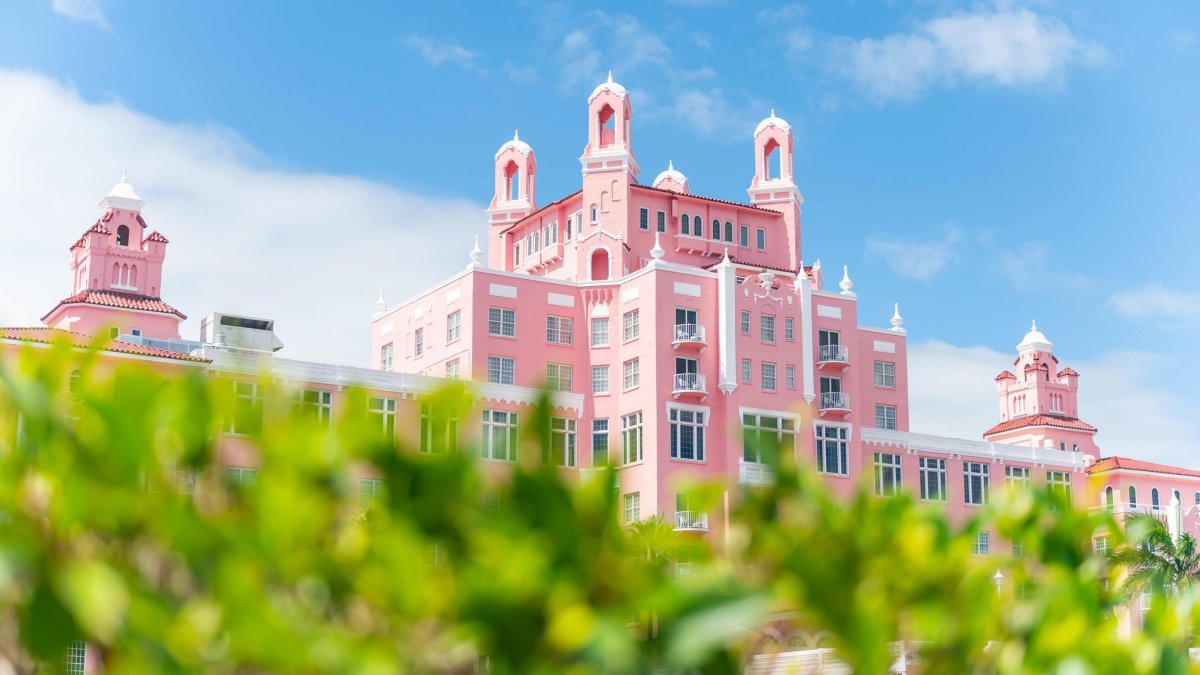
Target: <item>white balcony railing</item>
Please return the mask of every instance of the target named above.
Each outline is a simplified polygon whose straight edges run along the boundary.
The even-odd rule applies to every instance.
[[[695,373],[678,373],[674,375],[673,386],[673,392],[677,394],[682,393],[706,393],[706,381],[704,375]]]
[[[677,511],[675,515],[676,526],[675,530],[704,531],[708,531],[708,514],[706,513],[691,511]]]
[[[848,363],[848,349],[840,345],[820,345],[818,349],[818,363]]]
[[[850,405],[849,397],[845,393],[839,392],[821,392],[820,399],[819,409],[823,411],[827,410],[842,411],[850,411]]]
[[[706,343],[704,326],[696,324],[677,324],[674,326],[673,345],[690,344],[698,344],[702,345]]]
[[[746,485],[773,485],[775,482],[775,475],[773,469],[768,465],[756,462],[749,462],[743,459],[739,459],[739,483]]]

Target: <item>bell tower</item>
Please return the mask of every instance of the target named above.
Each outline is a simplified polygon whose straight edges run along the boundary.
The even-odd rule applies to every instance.
[[[803,198],[794,180],[794,142],[790,123],[776,116],[774,110],[756,126],[754,135],[755,175],[747,192],[753,205],[781,212],[784,216],[787,240],[789,244],[789,265],[795,269],[802,260],[800,223]]]
[[[623,244],[629,230],[631,215],[630,187],[637,182],[639,170],[631,145],[632,111],[629,93],[622,85],[614,81],[610,70],[607,80],[598,85],[588,98],[588,141],[580,158],[583,177],[582,200],[583,219],[580,225],[581,241],[586,243],[585,255],[580,258],[579,278],[597,280],[622,277],[629,267]]]
[[[536,161],[535,154],[530,146],[519,138],[519,133],[514,131],[513,139],[502,144],[495,155],[495,180],[494,195],[487,211],[489,224],[488,241],[489,264],[494,268],[509,269],[512,265],[506,265],[504,257],[507,253],[500,232],[536,210]]]

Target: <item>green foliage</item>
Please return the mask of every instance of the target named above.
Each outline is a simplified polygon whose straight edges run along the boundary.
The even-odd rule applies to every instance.
[[[783,623],[826,633],[855,672],[887,672],[895,640],[921,640],[920,671],[947,672],[1185,673],[1197,598],[1189,585],[1154,606],[1144,631],[1117,637],[1109,561],[1090,552],[1094,532],[1110,531],[1117,546],[1122,537],[1108,513],[1074,511],[1045,493],[1003,495],[962,526],[908,497],[835,499],[789,457],[776,458],[774,486],[726,495],[727,485],[695,485],[693,503],[713,513],[724,496],[736,505],[727,530],[706,540],[682,534],[657,516],[623,528],[612,470],[574,486],[540,461],[549,418],[547,407],[522,416],[521,460],[500,472],[484,471],[473,450],[422,455],[384,436],[365,414],[366,392],[352,391],[330,426],[293,411],[283,386],[265,380],[265,422],[250,437],[229,440],[222,430],[240,412],[227,379],[190,371],[168,377],[131,364],[118,367],[64,348],[25,351],[0,367],[0,658],[24,673],[39,661],[58,669],[68,642],[82,637],[102,653],[106,672],[469,673],[482,663],[494,673],[741,672],[758,646],[760,628]],[[1023,545],[1027,559],[970,555],[978,530]],[[227,483],[223,468],[233,447],[253,454],[258,471],[252,485]],[[364,507],[358,480],[364,468],[383,479],[383,488]],[[470,393],[457,388],[436,395],[438,411],[464,406]],[[478,418],[464,408],[458,416],[464,429]]]

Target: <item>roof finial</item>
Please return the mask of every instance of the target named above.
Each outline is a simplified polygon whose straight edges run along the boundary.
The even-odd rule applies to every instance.
[[[723,263],[730,263],[730,261],[728,249],[727,245],[724,249],[723,259]]]
[[[843,265],[843,277],[839,285],[842,290],[843,295],[853,296],[856,295],[852,292],[853,284],[848,273],[848,265]]]
[[[660,233],[656,231],[655,236],[655,243],[650,252],[651,255],[654,260],[659,260],[663,258],[665,254],[665,252],[660,243]]]
[[[1031,324],[1031,331],[1037,331],[1036,320],[1034,319]]]
[[[673,160],[669,160],[668,171],[673,171],[674,169],[673,164]]]
[[[613,83],[613,78],[611,69],[608,70],[607,82],[609,83]]]
[[[906,332],[903,327],[903,319],[900,314],[898,308],[898,303],[894,303],[894,313],[890,321],[893,332],[902,333]]]
[[[469,255],[471,262],[470,267],[482,267],[483,252],[480,246],[479,240],[479,236],[476,234],[474,238],[474,245]]]
[[[513,140],[515,141],[519,141],[519,131],[515,129],[514,131],[514,135]]]
[[[380,285],[378,297],[375,304],[376,306],[376,310],[374,316],[378,317],[387,312],[388,305],[384,298],[383,287]]]
[[[127,176],[127,171],[128,170],[124,169],[122,171],[121,182],[124,183],[128,183]]]
[[[770,113],[770,117],[772,118],[776,117],[774,108],[771,108]]]

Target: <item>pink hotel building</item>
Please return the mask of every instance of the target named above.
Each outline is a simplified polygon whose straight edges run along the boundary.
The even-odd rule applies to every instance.
[[[831,289],[819,261],[805,265],[801,248],[801,193],[794,179],[792,128],[772,113],[753,130],[753,164],[747,203],[736,203],[692,194],[687,177],[670,164],[648,184],[641,183],[632,143],[632,107],[628,91],[610,78],[589,95],[581,189],[540,207],[537,200],[535,152],[515,135],[494,154],[494,196],[488,209],[487,264],[478,242],[464,271],[391,308],[382,299],[370,323],[372,366],[357,368],[282,358],[271,321],[212,313],[202,324],[200,341],[181,340],[179,326],[185,315],[162,300],[167,240],[142,219],[143,202],[124,177],[99,203],[100,216],[70,248],[71,291],[32,328],[0,328],[0,358],[62,338],[84,346],[93,334],[111,334],[105,353],[109,360],[136,359],[169,369],[202,368],[228,380],[248,406],[263,405],[253,377],[264,371],[295,388],[296,403],[327,419],[338,413],[346,384],[370,389],[372,412],[385,427],[424,452],[462,441],[477,444],[489,472],[517,459],[517,431],[543,385],[554,390],[552,437],[542,459],[581,481],[603,466],[618,465],[618,487],[626,521],[660,514],[681,530],[704,533],[719,547],[729,507],[741,487],[768,484],[773,474],[754,449],[768,436],[843,496],[864,482],[881,497],[903,490],[962,519],[1003,483],[1050,485],[1083,505],[1125,512],[1162,511],[1176,530],[1200,533],[1200,471],[1100,455],[1094,427],[1080,419],[1077,400],[1080,374],[1060,364],[1050,341],[1034,326],[1019,344],[1014,364],[995,378],[999,420],[977,440],[910,432],[905,330],[897,308],[885,326],[860,325],[857,299],[846,267]],[[470,417],[435,423],[424,397],[447,378],[471,379],[478,402]],[[220,443],[229,479],[254,480],[254,453],[235,423]],[[679,494],[693,479],[717,479],[729,486],[723,504],[702,512]],[[978,555],[1008,554],[987,532],[976,543]],[[361,488],[369,496],[380,483],[364,474]]]

